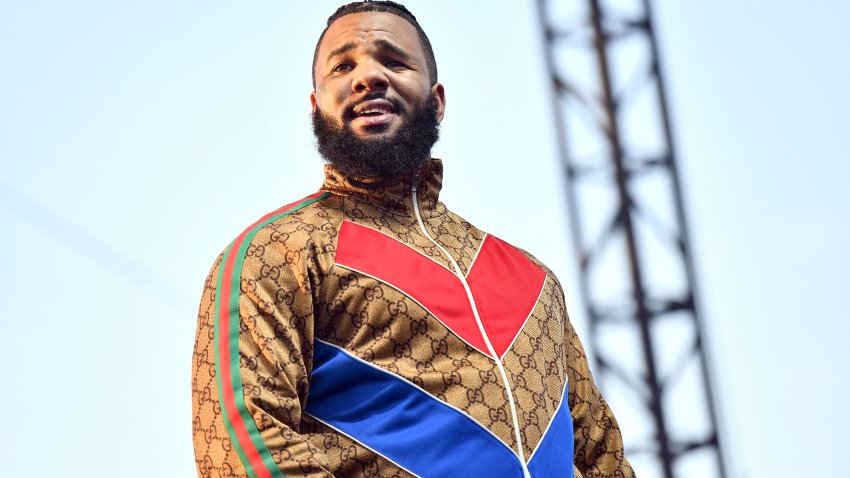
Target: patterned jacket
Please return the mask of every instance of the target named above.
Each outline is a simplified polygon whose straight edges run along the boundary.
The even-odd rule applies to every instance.
[[[349,180],[329,166],[320,192],[268,214],[238,236],[217,260],[206,281],[200,309],[193,363],[193,431],[197,468],[201,477],[408,477],[629,477],[634,475],[624,456],[617,422],[593,382],[583,349],[568,319],[560,284],[552,273],[532,256],[472,226],[438,201],[442,172],[441,161],[431,160],[410,180],[383,186]]]

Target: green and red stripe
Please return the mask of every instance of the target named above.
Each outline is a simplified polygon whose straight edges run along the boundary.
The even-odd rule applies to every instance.
[[[250,478],[284,478],[265,443],[245,403],[239,363],[239,302],[242,268],[247,249],[257,232],[266,225],[284,216],[322,199],[330,195],[320,191],[299,201],[284,206],[264,216],[240,234],[226,249],[218,274],[214,321],[216,376],[220,402],[227,432]]]

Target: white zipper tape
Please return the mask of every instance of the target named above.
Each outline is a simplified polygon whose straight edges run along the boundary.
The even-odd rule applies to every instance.
[[[452,255],[432,238],[425,227],[420,214],[417,195],[419,179],[418,173],[414,178],[411,189],[411,193],[415,216],[419,226],[424,235],[448,258],[455,270],[455,274],[461,282],[464,288],[471,306],[476,323],[490,354],[494,360],[501,376],[506,390],[510,408],[514,431],[517,443],[517,452],[525,478],[531,478],[525,459],[518,418],[518,414],[511,387],[504,366],[490,341],[479,315],[475,301],[465,277]]]

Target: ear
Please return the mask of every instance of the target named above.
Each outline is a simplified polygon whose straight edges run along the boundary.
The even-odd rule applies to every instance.
[[[432,93],[437,101],[437,122],[438,124],[442,122],[444,115],[446,102],[445,95],[444,86],[440,83],[435,83],[431,89]]]
[[[316,92],[314,91],[310,93],[310,100],[312,113],[316,113],[316,104],[317,106]]]

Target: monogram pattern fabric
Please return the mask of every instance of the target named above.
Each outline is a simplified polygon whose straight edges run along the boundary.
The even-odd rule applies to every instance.
[[[340,433],[307,414],[302,421],[301,433],[309,436],[310,440],[322,449],[336,478],[361,477],[374,477],[405,478],[411,476],[408,472],[381,456],[364,447],[344,434]]]
[[[318,337],[348,350],[358,357],[404,378],[442,400],[463,410],[483,424],[511,447],[515,447],[515,441],[501,384],[495,364],[460,339],[440,323],[432,319],[420,306],[392,287],[369,280],[361,280],[356,273],[338,268],[331,273],[331,283],[340,284],[339,307],[318,303],[329,312],[317,320],[316,333]]]
[[[205,282],[198,318],[198,325],[193,356],[192,392],[193,434],[197,469],[200,477],[231,478],[240,478],[247,477],[224,427],[216,383],[216,371],[214,345],[214,305],[216,293],[216,280],[223,256],[220,254]]]
[[[511,379],[514,385],[513,389],[516,396],[519,416],[522,426],[522,439],[527,457],[531,454],[543,435],[549,422],[559,405],[563,394],[565,372],[567,360],[560,331],[563,325],[554,317],[566,317],[552,314],[551,303],[541,299],[534,310],[530,318],[512,347],[504,357],[506,368],[511,371]],[[550,274],[543,291],[547,298],[558,293]]]
[[[406,381],[470,417],[515,451],[517,446],[507,394],[494,359],[483,354],[396,286],[335,263],[341,225],[346,221],[368,227],[400,243],[453,272],[453,263],[419,228],[413,212],[412,189],[417,182],[417,202],[427,233],[451,255],[463,275],[468,274],[487,235],[446,209],[438,200],[443,165],[436,159],[425,164],[416,178],[388,185],[351,181],[328,166],[323,189],[331,195],[260,227],[245,251],[238,286],[238,365],[245,407],[274,464],[285,476],[390,477],[411,476],[403,468],[349,436],[305,413],[313,364],[313,343],[318,339],[344,349],[352,355]],[[533,454],[559,405],[565,386],[575,429],[575,477],[634,476],[622,452],[622,444],[615,419],[593,383],[580,342],[568,320],[561,287],[552,273],[530,256],[547,274],[540,297],[502,358],[516,404],[525,458]],[[219,256],[206,281],[200,307],[193,364],[193,431],[198,472],[201,477],[235,477],[250,476],[227,428],[216,378],[216,305],[222,260]]]

